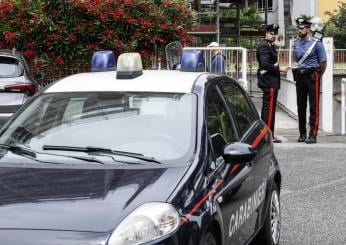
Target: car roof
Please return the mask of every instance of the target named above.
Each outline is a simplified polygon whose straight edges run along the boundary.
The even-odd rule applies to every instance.
[[[116,79],[116,71],[99,72],[81,73],[64,78],[51,85],[44,93],[69,92],[90,92],[113,91],[144,92],[190,93],[196,80],[204,75],[207,77],[208,73],[194,72],[185,72],[174,70],[144,70],[142,75],[132,79]]]

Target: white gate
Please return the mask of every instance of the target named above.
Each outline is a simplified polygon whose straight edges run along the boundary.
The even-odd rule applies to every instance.
[[[183,50],[199,50],[203,52],[205,59],[205,71],[208,71],[211,66],[211,62],[212,58],[211,51],[214,50],[219,50],[225,57],[226,63],[225,72],[226,70],[226,75],[231,77],[236,80],[242,85],[244,89],[248,90],[247,69],[247,49],[239,47],[187,47]]]

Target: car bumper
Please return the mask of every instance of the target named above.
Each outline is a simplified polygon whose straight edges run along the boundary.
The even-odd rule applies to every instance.
[[[1,244],[12,245],[23,245],[21,244],[30,245],[68,245],[105,245],[109,234],[104,233],[86,232],[63,231],[45,230],[22,230],[4,229],[0,229],[0,238]]]
[[[21,244],[29,245],[70,245],[108,245],[107,241],[110,235],[109,233],[95,232],[66,231],[46,230],[37,230],[15,229],[0,229],[0,238],[1,244],[12,245],[23,245]],[[198,244],[197,239],[199,238],[192,232],[187,232],[187,230],[180,230],[166,237],[145,244],[166,245],[189,245]]]

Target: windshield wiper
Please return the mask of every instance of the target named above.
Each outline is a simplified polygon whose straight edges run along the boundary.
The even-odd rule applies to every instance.
[[[142,154],[122,151],[118,151],[106,148],[94,147],[91,146],[83,147],[63,146],[55,145],[45,145],[41,148],[44,150],[68,151],[84,152],[91,153],[107,153],[115,155],[120,156],[128,157],[145,161],[150,162],[158,163],[159,164],[163,164],[160,162],[152,157],[145,156]]]
[[[20,145],[16,145],[12,144],[8,145],[9,144],[0,144],[0,147],[4,148],[14,153],[21,155],[27,155],[33,158],[36,158],[36,153],[34,151]]]
[[[75,159],[89,162],[96,162],[101,164],[105,164],[105,163],[93,157],[89,157],[73,156],[59,155],[57,156],[61,156]]]
[[[29,156],[35,160],[41,162],[40,160],[36,159],[37,158],[37,154],[46,154],[44,153],[39,153],[27,148],[20,145],[16,145],[10,144],[11,145],[4,144],[0,144],[0,147],[4,148],[12,152],[13,153],[18,154],[22,156]],[[56,156],[59,156],[73,158],[79,160],[91,162],[96,162],[102,164],[104,164],[105,163],[93,157],[72,156],[58,155]],[[59,163],[55,163],[54,161],[54,164],[61,164]]]

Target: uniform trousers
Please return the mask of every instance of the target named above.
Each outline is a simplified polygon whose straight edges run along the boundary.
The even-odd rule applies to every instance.
[[[307,99],[309,98],[310,115],[309,120],[309,124],[310,128],[309,135],[317,136],[318,129],[319,123],[319,109],[320,87],[320,80],[319,75],[317,71],[313,71],[305,74],[296,73],[295,76],[296,84],[297,102],[298,112],[299,128],[300,134],[306,134],[306,121]]]
[[[261,88],[263,91],[263,101],[261,114],[261,118],[268,126],[271,129],[273,137],[274,135],[275,117],[276,105],[277,101],[278,89],[272,87],[270,88]]]

